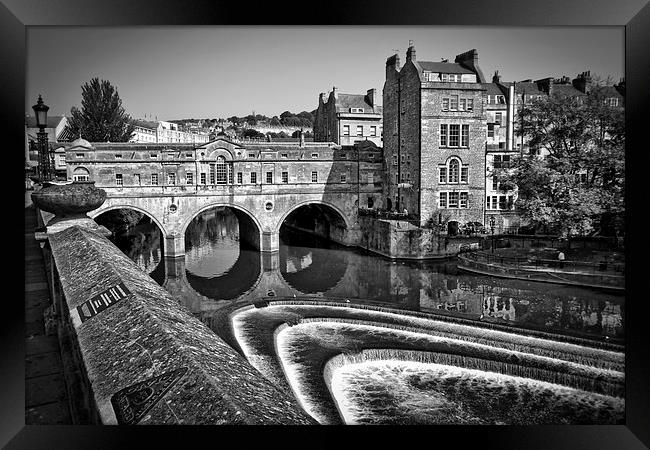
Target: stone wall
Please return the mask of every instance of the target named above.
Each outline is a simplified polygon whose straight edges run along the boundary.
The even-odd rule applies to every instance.
[[[315,424],[313,420],[305,414],[291,393],[271,384],[240,355],[185,309],[168,293],[154,282],[106,238],[83,228],[74,226],[48,237],[65,300],[64,314],[69,315],[96,408],[102,424]]]
[[[359,246],[373,252],[392,258],[416,259],[443,258],[454,256],[460,252],[461,245],[473,244],[480,245],[481,237],[448,236],[437,232],[432,229],[420,228],[405,222],[382,220],[363,216],[359,218],[361,237],[361,242]]]

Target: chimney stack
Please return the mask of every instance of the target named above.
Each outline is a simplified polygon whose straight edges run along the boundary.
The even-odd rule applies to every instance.
[[[374,108],[374,107],[379,105],[381,101],[381,99],[377,97],[375,88],[374,88],[367,90],[367,99],[369,104]]]
[[[497,69],[494,74],[492,79],[492,83],[500,83],[500,78],[501,78]]]
[[[410,45],[408,48],[406,56],[406,60],[409,61],[416,61],[416,51],[414,45]]]
[[[337,99],[338,99],[338,88],[335,86],[333,86],[332,90],[334,98]]]

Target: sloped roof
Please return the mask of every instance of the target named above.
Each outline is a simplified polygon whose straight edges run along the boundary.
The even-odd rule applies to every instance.
[[[551,93],[554,95],[568,96],[572,97],[579,96],[583,96],[587,95],[580,91],[570,84],[553,84]]]
[[[482,86],[486,88],[486,94],[489,95],[506,95],[507,97],[507,92],[504,92],[498,84],[494,83],[482,83]]]
[[[135,119],[131,121],[134,125],[142,128],[153,129],[157,129],[159,124],[157,123],[159,122],[150,121],[139,119]]]
[[[374,107],[367,102],[367,96],[364,94],[348,94],[338,93],[336,101],[336,107],[338,112],[349,112],[349,108],[363,108],[365,113],[381,113],[382,110],[381,106],[376,106]]]
[[[541,90],[537,84],[533,82],[517,82],[515,85],[515,94],[536,95],[545,95],[545,92]]]
[[[46,128],[56,128],[65,117],[66,116],[47,116],[47,124]],[[36,117],[32,116],[26,116],[26,124],[28,128],[37,128]]]
[[[460,73],[473,74],[474,72],[456,63],[435,62],[423,61],[417,61],[420,66],[423,70],[434,72],[445,73]]]
[[[613,86],[603,86],[599,88],[601,91],[603,96],[606,97],[623,98],[623,95]]]

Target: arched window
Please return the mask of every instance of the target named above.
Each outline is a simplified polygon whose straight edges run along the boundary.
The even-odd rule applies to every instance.
[[[459,158],[455,157],[449,159],[445,165],[439,165],[439,183],[445,184],[448,183],[468,183],[468,168],[467,164],[463,165]]]
[[[88,181],[90,180],[90,176],[89,172],[86,168],[82,167],[79,167],[74,169],[73,174],[73,181]]]
[[[225,158],[222,156],[217,157],[216,170],[216,184],[227,184],[227,166]]]
[[[448,165],[449,167],[448,171],[449,173],[449,183],[457,183],[459,182],[459,178],[460,166],[459,160],[454,158],[450,160]]]

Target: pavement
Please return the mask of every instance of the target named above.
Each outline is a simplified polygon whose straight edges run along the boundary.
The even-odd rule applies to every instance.
[[[29,191],[26,195],[25,220],[25,408],[25,425],[34,425],[72,424],[71,416],[58,336],[55,329],[49,336],[46,332],[44,313],[51,305],[44,260],[39,244],[34,237],[34,230],[37,226],[36,210],[28,197]]]

